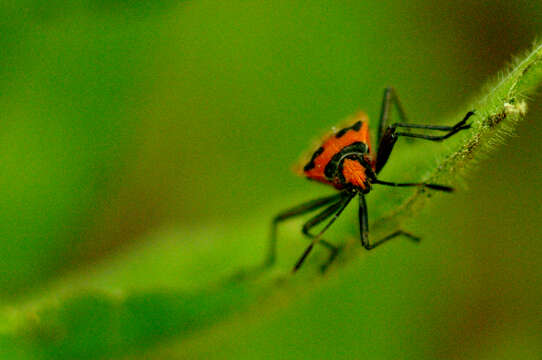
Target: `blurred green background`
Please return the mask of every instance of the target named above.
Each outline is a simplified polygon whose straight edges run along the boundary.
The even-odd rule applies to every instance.
[[[516,55],[529,48],[536,36],[542,34],[542,2],[528,1],[361,2],[289,1],[165,1],[143,2],[99,0],[66,2],[0,1],[0,305],[13,306],[85,274],[121,263],[124,255],[141,246],[163,246],[160,233],[174,228],[185,234],[172,240],[196,248],[198,242],[221,243],[217,248],[242,252],[233,229],[249,222],[257,231],[253,239],[263,250],[268,221],[275,212],[298,201],[329,193],[329,189],[291,175],[291,166],[313,138],[349,114],[364,108],[375,124],[384,86],[395,86],[411,119],[428,123],[455,114]],[[354,358],[539,359],[542,352],[540,301],[542,294],[541,166],[542,98],[533,97],[527,120],[520,125],[516,136],[479,163],[467,179],[468,187],[449,197],[438,197],[408,227],[425,239],[418,247],[399,242],[300,296],[269,312],[250,311],[184,339],[175,337],[181,332],[175,324],[142,346],[148,358]],[[69,351],[62,353],[59,347],[44,347],[50,357],[120,356],[136,352],[129,346],[95,353],[82,335]],[[168,293],[169,279],[161,287],[161,266],[184,267],[173,252],[167,259],[153,258],[160,266],[138,270],[156,281],[155,289]],[[199,274],[193,280],[213,278],[214,268],[195,262],[186,266]],[[6,340],[9,356],[23,356],[25,346],[35,349],[33,340],[19,344]]]

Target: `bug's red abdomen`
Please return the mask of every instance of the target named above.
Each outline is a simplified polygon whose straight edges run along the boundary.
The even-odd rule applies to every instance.
[[[338,188],[342,188],[346,184],[335,181],[329,172],[329,166],[336,155],[341,153],[346,148],[362,144],[367,151],[368,156],[370,153],[370,140],[367,115],[363,112],[359,112],[348,122],[352,125],[343,128],[337,131],[325,138],[322,144],[313,154],[310,160],[305,166],[303,170],[303,174],[310,179],[321,182],[333,185]],[[357,166],[351,162],[346,162],[343,167],[343,181],[348,182],[357,187],[362,187],[365,179],[365,171],[356,175],[356,172],[361,170],[359,162]],[[326,175],[326,166],[328,172]]]

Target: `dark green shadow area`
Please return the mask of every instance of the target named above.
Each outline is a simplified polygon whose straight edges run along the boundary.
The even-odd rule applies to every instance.
[[[174,336],[182,337],[206,326],[221,320],[246,303],[249,298],[249,292],[245,285],[232,283],[214,291],[187,293],[168,290],[134,294],[122,299],[98,293],[90,293],[71,298],[58,307],[54,307],[38,313],[36,323],[20,328],[16,336],[0,336],[0,354],[8,358],[24,358],[28,356],[41,359],[92,359],[131,354]]]
[[[149,56],[159,37],[155,31],[146,31],[165,16],[163,11],[179,2],[166,1],[147,3],[124,1],[85,1],[69,3],[55,1],[47,3],[32,2],[22,5],[2,3],[0,9],[3,20],[0,24],[0,89],[0,106],[3,110],[0,125],[0,248],[0,294],[4,299],[33,288],[47,279],[58,276],[62,268],[71,268],[75,258],[96,257],[113,245],[99,245],[91,252],[83,248],[85,239],[92,231],[93,219],[101,208],[116,200],[109,194],[119,186],[122,171],[137,145],[134,133],[140,122],[132,113],[144,94],[140,89],[149,83],[145,73],[154,59]]]

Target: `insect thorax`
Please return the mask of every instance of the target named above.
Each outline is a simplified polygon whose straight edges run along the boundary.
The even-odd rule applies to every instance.
[[[356,142],[345,147],[332,158],[326,166],[324,172],[326,178],[338,188],[342,188],[351,186],[364,192],[370,191],[370,185],[367,179],[366,170],[370,169],[370,162],[368,158],[368,145],[362,142]]]

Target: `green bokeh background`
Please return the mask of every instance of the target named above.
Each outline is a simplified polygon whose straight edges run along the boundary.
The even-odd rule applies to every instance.
[[[373,120],[377,118],[383,87],[395,86],[411,119],[428,123],[456,113],[517,54],[527,49],[542,30],[542,2],[526,1],[379,2],[271,1],[160,1],[148,2],[104,1],[0,2],[0,302],[9,305],[31,297],[61,280],[122,259],[123,254],[152,241],[161,246],[156,233],[172,227],[186,230],[177,242],[216,241],[233,249],[237,244],[234,231],[218,238],[213,230],[248,222],[260,229],[253,241],[264,243],[268,222],[274,212],[299,200],[330,192],[326,188],[291,175],[291,165],[315,136],[349,114],[363,108]],[[527,120],[520,124],[516,136],[479,163],[467,179],[468,186],[451,197],[438,197],[408,226],[426,240],[418,247],[397,243],[337,276],[332,275],[320,286],[273,311],[254,311],[203,330],[187,339],[176,339],[175,331],[155,330],[158,339],[143,350],[150,358],[361,358],[536,359],[542,354],[542,290],[541,169],[540,141],[542,109],[540,96],[533,98]],[[193,263],[203,279],[215,269]],[[134,350],[128,347],[105,355],[121,356]],[[210,235],[190,236],[201,229],[210,229]],[[74,345],[74,353],[92,348]],[[161,282],[160,272],[149,275]]]

